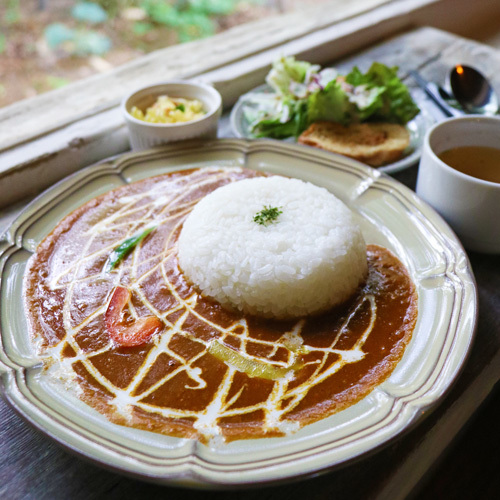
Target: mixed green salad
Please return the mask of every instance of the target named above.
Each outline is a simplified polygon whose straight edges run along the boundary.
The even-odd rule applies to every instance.
[[[282,57],[274,63],[265,80],[273,92],[262,94],[254,94],[249,97],[250,105],[245,112],[245,118],[249,123],[252,134],[256,137],[266,137],[277,138],[298,137],[311,123],[319,121],[331,121],[340,123],[345,125],[370,121],[405,124],[414,118],[420,111],[414,102],[407,88],[397,76],[397,67],[389,67],[376,61],[364,75],[356,66],[345,76],[340,75],[336,69],[332,68],[321,69],[320,65],[313,65],[304,61],[298,61],[293,57]]]

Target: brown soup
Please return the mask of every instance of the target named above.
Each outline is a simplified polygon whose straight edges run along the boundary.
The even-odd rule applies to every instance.
[[[500,149],[491,147],[477,146],[463,146],[450,149],[439,154],[438,157],[449,166],[463,173],[477,178],[483,180],[500,183]]]

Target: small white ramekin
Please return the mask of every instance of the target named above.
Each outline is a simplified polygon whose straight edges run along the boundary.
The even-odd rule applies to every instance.
[[[121,105],[122,112],[128,127],[132,149],[137,150],[146,149],[167,143],[197,138],[209,139],[217,137],[217,128],[222,109],[222,98],[218,91],[208,84],[193,81],[173,80],[142,88],[135,91],[124,98]],[[171,97],[180,97],[200,100],[206,113],[202,118],[187,122],[167,124],[150,123],[134,118],[130,113],[134,105],[143,111],[155,102],[160,95],[167,95]]]

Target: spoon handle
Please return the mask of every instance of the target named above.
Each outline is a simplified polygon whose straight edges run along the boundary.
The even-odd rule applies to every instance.
[[[410,73],[417,83],[427,94],[440,108],[446,116],[450,117],[457,116],[463,116],[464,113],[454,108],[445,102],[439,93],[439,89],[437,85],[424,79],[419,73],[414,70],[411,70]]]

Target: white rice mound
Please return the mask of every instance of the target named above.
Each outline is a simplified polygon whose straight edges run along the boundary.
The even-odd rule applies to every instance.
[[[367,275],[366,247],[361,231],[350,210],[337,198],[325,189],[303,181],[278,176],[250,178],[232,183],[215,190],[200,201],[185,221],[178,242],[179,265],[187,278],[203,295],[213,298],[224,307],[263,317],[280,319],[297,318],[322,312],[349,299]],[[276,220],[266,226],[256,223],[253,217],[266,206],[279,208],[282,212]]]

